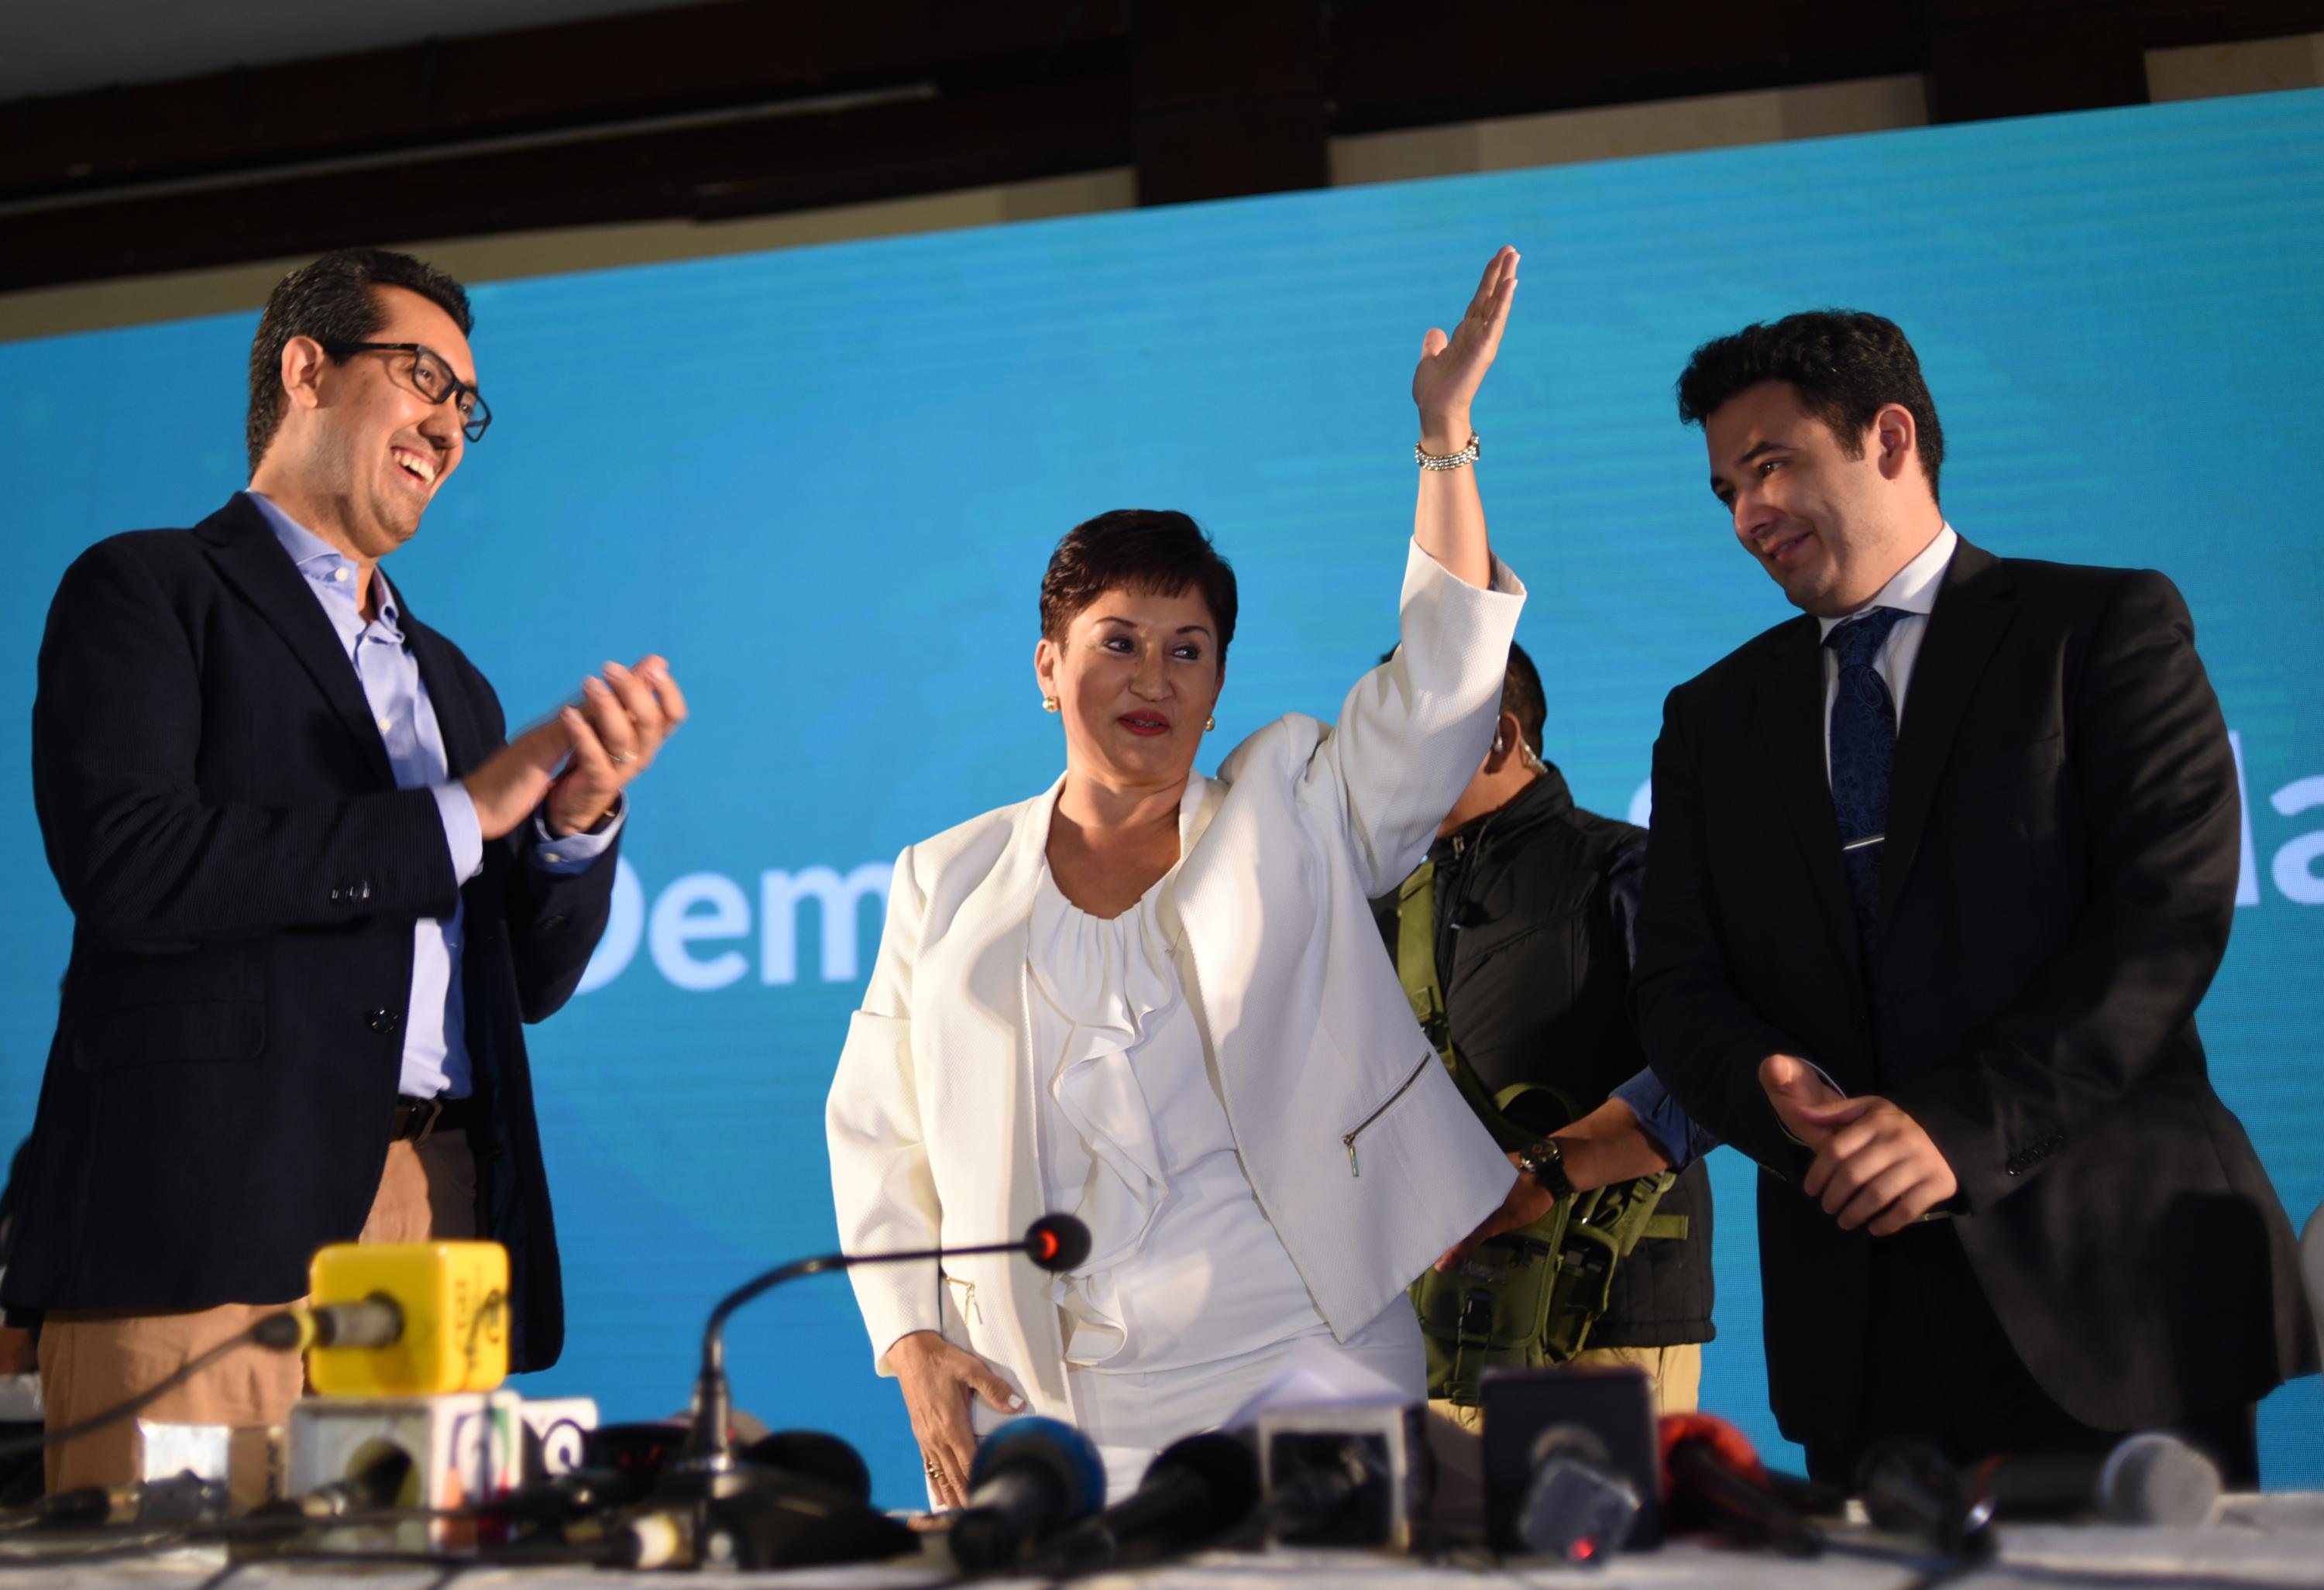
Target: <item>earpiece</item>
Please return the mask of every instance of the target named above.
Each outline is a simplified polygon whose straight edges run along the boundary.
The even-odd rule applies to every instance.
[[[1504,740],[1503,737],[1497,735],[1492,743],[1491,749],[1493,753],[1498,754],[1504,750]]]

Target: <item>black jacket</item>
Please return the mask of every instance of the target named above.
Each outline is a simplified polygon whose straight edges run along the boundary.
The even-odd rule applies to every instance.
[[[2077,1420],[2105,1429],[2147,1428],[2246,1402],[2314,1364],[2288,1220],[2243,1129],[2212,1090],[2193,1016],[2227,944],[2238,872],[2239,802],[2232,750],[2179,593],[2159,574],[1996,558],[1963,542],[1945,574],[1910,682],[1894,757],[1875,965],[1862,965],[1823,758],[1824,679],[1816,620],[1803,615],[1769,630],[1669,694],[1654,760],[1654,854],[1640,924],[1636,1004],[1654,1069],[1697,1121],[1775,1172],[1797,1180],[1803,1153],[1782,1134],[1756,1076],[1768,1052],[1806,1055],[1850,1093],[1885,1093],[1928,1131],[1960,1183],[1954,1232],[2009,1341],[2043,1390]],[[1846,1232],[1791,1185],[1761,1176],[1759,1221],[1771,1400],[1784,1434],[1811,1446],[1852,1443],[1865,1357],[1869,1236]]]
[[[1436,958],[1454,1046],[1489,1091],[1523,1081],[1556,1086],[1585,1113],[1646,1065],[1628,1006],[1630,933],[1646,850],[1645,831],[1576,808],[1562,774],[1552,767],[1509,804],[1433,844]],[[1687,1239],[1643,1241],[1618,1270],[1608,1314],[1591,1334],[1591,1346],[1651,1346],[1712,1338],[1711,1200],[1707,1173],[1699,1163],[1682,1174],[1657,1210],[1690,1218]],[[1393,895],[1373,904],[1393,959],[1397,940],[1397,900]]]
[[[574,991],[609,913],[613,850],[579,876],[558,876],[530,864],[531,823],[485,847],[482,872],[461,886],[429,790],[399,791],[355,671],[314,595],[254,505],[242,495],[194,528],[116,535],[85,552],[60,582],[42,647],[32,742],[35,802],[51,866],[75,920],[71,957],[22,1183],[23,1207],[4,1299],[25,1307],[161,1311],[300,1297],[314,1250],[360,1233],[383,1172],[398,1081],[416,921],[466,905],[466,1037],[484,1125],[475,1129],[484,1227],[512,1252],[515,1366],[539,1368],[556,1360],[564,1331],[558,1258],[521,1024],[552,1014]],[[401,612],[456,777],[503,743],[503,715],[491,687],[456,648],[413,618]]]

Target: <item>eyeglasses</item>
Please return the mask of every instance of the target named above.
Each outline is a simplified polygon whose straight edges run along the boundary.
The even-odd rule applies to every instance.
[[[413,356],[409,377],[413,389],[432,404],[452,400],[468,443],[478,442],[491,423],[491,411],[476,389],[456,379],[441,356],[420,344],[367,342],[329,342],[322,345],[334,359],[362,352],[403,353]]]

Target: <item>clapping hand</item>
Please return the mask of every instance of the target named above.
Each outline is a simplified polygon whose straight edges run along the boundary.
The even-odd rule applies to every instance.
[[[1958,1191],[1956,1174],[1924,1129],[1899,1107],[1880,1096],[1843,1097],[1803,1060],[1778,1053],[1761,1062],[1760,1081],[1780,1122],[1816,1155],[1801,1187],[1847,1230],[1867,1227],[1873,1236],[1889,1236],[1906,1227]]]
[[[664,658],[651,655],[632,669],[608,663],[604,676],[586,681],[579,702],[520,733],[463,780],[475,808],[484,839],[497,840],[513,830],[546,802],[546,818],[552,833],[560,837],[593,827],[607,814],[627,784],[650,765],[662,744],[687,718],[687,704]]]
[[[1464,448],[1471,436],[1470,415],[1472,401],[1496,355],[1513,300],[1519,257],[1515,247],[1504,246],[1490,260],[1462,317],[1450,335],[1436,326],[1426,331],[1411,391],[1421,418],[1421,445],[1431,454],[1443,455]]]
[[[650,766],[664,741],[687,718],[687,705],[665,658],[653,654],[632,669],[608,661],[602,675],[585,681],[581,703],[562,708],[559,718],[572,740],[572,757],[547,793],[547,823],[552,833],[560,836],[589,829],[609,813],[627,784]]]

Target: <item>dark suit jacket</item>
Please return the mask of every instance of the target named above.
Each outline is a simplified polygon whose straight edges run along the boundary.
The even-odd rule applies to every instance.
[[[315,1249],[357,1236],[379,1184],[397,1090],[417,918],[447,915],[465,898],[466,1038],[484,1124],[475,1129],[484,1228],[511,1250],[516,1366],[544,1367],[560,1352],[563,1321],[558,1257],[521,1025],[556,1011],[574,990],[609,913],[613,853],[574,877],[531,865],[532,824],[485,847],[482,872],[461,887],[429,792],[399,791],[355,670],[314,595],[254,505],[241,495],[194,528],[116,535],[87,551],[60,582],[40,652],[32,758],[36,805],[51,866],[76,920],[71,956],[23,1177],[22,1222],[4,1282],[5,1301],[30,1308],[165,1310],[298,1298]],[[416,620],[404,602],[401,620],[443,733],[450,774],[460,777],[503,742],[505,721],[491,686],[454,645]]]
[[[1960,1180],[1956,1231],[2014,1347],[2044,1391],[2077,1420],[2106,1429],[2148,1426],[2250,1401],[2312,1362],[2288,1220],[2242,1128],[2212,1090],[2193,1016],[2227,944],[2238,867],[2238,791],[2230,748],[2181,595],[2160,574],[1998,559],[1963,542],[1948,569],[1909,684],[1893,769],[1876,966],[1861,966],[1823,757],[1824,687],[1817,620],[1803,615],[1766,632],[1670,694],[1654,760],[1653,836],[1633,995],[1650,1063],[1695,1118],[1759,1161],[1766,1336],[1773,1404],[1785,1434],[1806,1443],[1849,1443],[1863,1368],[1868,1236],[1848,1233],[1793,1187],[1807,1160],[1780,1129],[1755,1075],[1771,1052],[1809,1056],[1850,1092],[1887,1095],[1928,1131]]]

